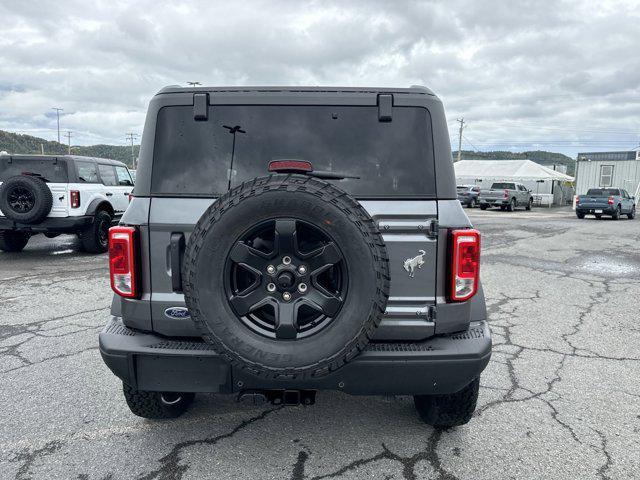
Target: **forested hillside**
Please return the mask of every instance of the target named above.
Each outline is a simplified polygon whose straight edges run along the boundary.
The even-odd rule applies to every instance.
[[[32,136],[13,133],[0,130],[0,151],[16,154],[40,154],[43,150],[45,154],[66,154],[68,149],[66,145]],[[508,151],[474,151],[462,150],[462,159],[528,159],[547,166],[555,164],[567,165],[567,172],[572,176],[574,168],[574,160],[564,154],[544,151],[528,151],[516,153]],[[72,146],[72,154],[115,159],[124,162],[131,166],[131,146],[124,146],[99,144],[90,146]],[[134,153],[137,158],[140,145],[134,145]],[[457,159],[457,151],[453,151],[453,157]]]
[[[54,141],[48,141],[37,137],[13,133],[0,130],[0,151],[6,151],[12,154],[39,154],[43,152],[46,154],[66,154],[68,151],[68,146]],[[99,144],[90,146],[71,146],[71,154],[114,159],[124,162],[131,166],[132,157],[130,146],[123,146]],[[139,149],[139,145],[134,145],[134,153],[137,158]]]

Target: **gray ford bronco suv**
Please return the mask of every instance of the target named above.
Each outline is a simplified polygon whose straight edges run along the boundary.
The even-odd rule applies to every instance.
[[[125,398],[133,414],[148,418],[176,417],[186,410],[198,392],[236,394],[240,400],[281,404],[313,404],[317,390],[336,390],[359,395],[412,395],[421,418],[430,425],[446,427],[468,423],[476,406],[480,375],[490,359],[491,339],[479,277],[480,237],[458,203],[447,127],[442,102],[424,86],[401,89],[268,87],[196,88],[165,87],[152,100],[147,114],[133,198],[120,223],[109,234],[110,281],[115,294],[110,319],[99,338],[101,355],[110,369],[122,380]]]

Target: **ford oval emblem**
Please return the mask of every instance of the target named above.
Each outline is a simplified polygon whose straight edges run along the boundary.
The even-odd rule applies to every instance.
[[[190,315],[188,309],[184,307],[169,307],[164,312],[166,317],[173,319],[185,319],[190,318]]]

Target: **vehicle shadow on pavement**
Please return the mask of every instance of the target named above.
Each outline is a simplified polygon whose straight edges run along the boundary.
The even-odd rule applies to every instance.
[[[155,469],[142,474],[137,478],[180,478],[188,472],[188,478],[197,478],[214,468],[217,478],[308,478],[317,479],[344,475],[357,470],[357,478],[403,473],[406,479],[434,475],[446,475],[438,454],[457,455],[454,447],[447,452],[440,452],[440,443],[444,435],[454,445],[459,444],[469,427],[461,427],[446,431],[436,430],[422,423],[415,411],[411,397],[395,397],[351,396],[337,392],[320,392],[315,406],[286,407],[267,404],[260,406],[237,404],[233,395],[199,395],[190,410],[181,419],[159,423],[140,420],[142,435],[137,449],[129,442],[129,452],[146,458],[140,465],[158,465]],[[152,451],[161,455],[149,457]],[[237,462],[229,461],[236,456]]]

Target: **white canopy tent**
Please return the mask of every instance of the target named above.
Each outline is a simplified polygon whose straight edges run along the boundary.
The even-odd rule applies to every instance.
[[[529,160],[463,160],[454,164],[457,185],[478,185],[484,188],[489,188],[494,181],[512,181],[521,183],[531,190],[538,203],[543,204],[557,203],[561,204],[572,198],[573,192],[559,186],[562,182],[574,182],[575,178]]]

